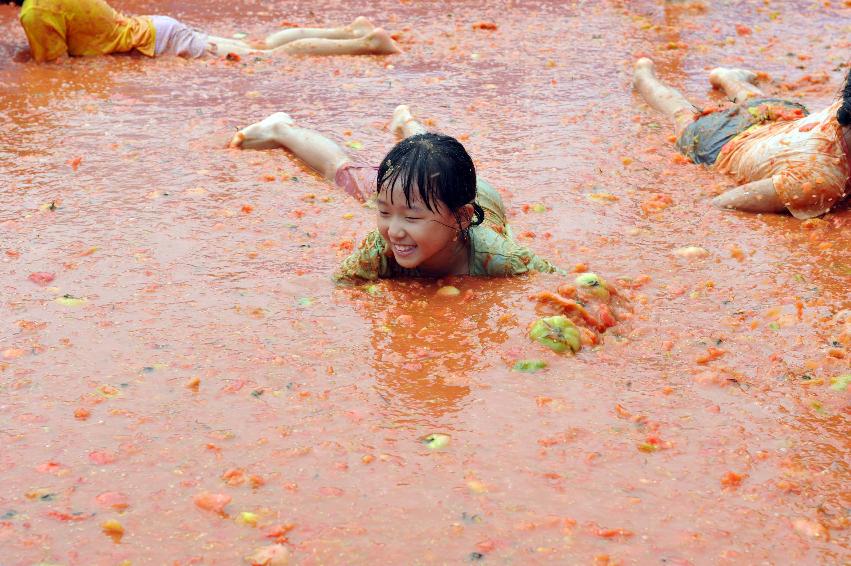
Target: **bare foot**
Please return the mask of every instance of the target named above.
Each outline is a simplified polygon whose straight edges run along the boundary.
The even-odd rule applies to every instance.
[[[389,126],[392,133],[399,135],[404,135],[404,128],[405,124],[413,119],[410,109],[408,105],[399,105],[394,110],[392,119]]]
[[[289,115],[283,112],[278,112],[273,114],[261,121],[246,127],[236,133],[231,140],[229,144],[229,148],[258,149],[267,149],[280,147],[283,145],[278,141],[278,135],[281,129],[293,125],[294,121]]]
[[[354,37],[359,37],[366,36],[376,28],[366,17],[359,16],[350,24],[346,27],[353,32]]]
[[[636,77],[640,74],[648,73],[652,76],[655,76],[655,66],[652,60],[646,57],[642,57],[635,62],[634,67],[634,74]]]
[[[374,54],[394,54],[401,53],[401,50],[392,39],[388,33],[388,32],[381,28],[376,28],[364,37]]]
[[[728,68],[718,67],[709,72],[709,81],[716,89],[723,89],[725,82],[740,82],[756,84],[757,75],[749,70],[737,68]]]
[[[654,61],[648,58],[644,57],[639,59],[634,63],[633,86],[639,89],[639,83],[645,83],[656,78]]]

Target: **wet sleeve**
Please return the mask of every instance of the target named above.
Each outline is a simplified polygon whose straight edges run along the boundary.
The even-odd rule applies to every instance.
[[[510,264],[513,270],[507,275],[516,275],[530,272],[553,273],[565,274],[565,272],[552,264],[548,261],[536,255],[532,251],[525,247],[517,246],[515,253],[512,257]]]
[[[31,9],[21,14],[21,24],[26,34],[33,57],[37,62],[42,62],[55,60],[68,52],[68,47],[66,41],[66,27],[64,18],[60,15],[49,11],[35,9]]]
[[[479,275],[506,277],[520,275],[533,272],[567,274],[545,259],[539,257],[530,250],[512,243],[498,251],[492,250],[477,252],[477,267],[472,274]]]
[[[547,260],[540,257],[530,251],[530,256],[529,261],[526,265],[528,270],[546,273],[553,273],[566,274],[566,272],[555,266]]]
[[[377,231],[373,231],[366,236],[359,246],[357,250],[344,260],[335,274],[334,279],[337,283],[354,282],[361,280],[375,280],[381,277],[385,277],[389,273],[388,258],[386,254],[386,243]]]
[[[822,168],[798,166],[788,168],[773,176],[774,187],[782,202],[793,216],[800,219],[808,219],[822,215],[845,196],[845,176],[841,174],[838,167],[826,167]]]

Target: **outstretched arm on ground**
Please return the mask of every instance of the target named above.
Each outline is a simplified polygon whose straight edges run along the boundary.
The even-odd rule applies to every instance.
[[[786,208],[775,190],[773,180],[769,178],[745,184],[729,190],[712,200],[713,204],[720,208],[733,209],[748,212],[781,212]]]

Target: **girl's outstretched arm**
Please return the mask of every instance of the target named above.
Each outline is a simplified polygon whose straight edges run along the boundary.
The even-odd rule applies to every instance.
[[[786,208],[777,193],[772,179],[769,178],[745,184],[729,190],[713,199],[712,204],[720,208],[733,209],[748,212],[783,212]]]

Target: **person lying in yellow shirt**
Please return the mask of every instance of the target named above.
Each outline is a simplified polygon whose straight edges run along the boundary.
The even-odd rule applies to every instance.
[[[165,16],[126,16],[115,10],[103,0],[14,0],[21,7],[20,20],[27,36],[33,58],[38,62],[53,61],[65,55],[76,56],[89,56],[136,51],[150,57],[169,55],[197,58],[208,54],[269,55],[280,53],[315,55],[393,54],[400,51],[387,32],[375,27],[361,16],[348,25],[335,28],[301,28],[285,29],[268,36],[262,46],[256,46],[234,39],[211,36],[195,30],[172,18]]]

